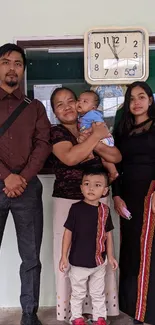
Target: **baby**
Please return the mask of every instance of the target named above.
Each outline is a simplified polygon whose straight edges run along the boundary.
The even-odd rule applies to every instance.
[[[77,110],[79,114],[78,123],[79,128],[80,132],[82,132],[87,129],[91,127],[93,122],[104,122],[103,116],[102,112],[97,110],[100,101],[99,98],[98,94],[91,90],[87,90],[80,95],[77,102]],[[109,178],[110,182],[117,178],[118,174],[117,170],[114,164],[106,161],[102,159],[103,166],[108,170],[109,174]],[[108,146],[114,146],[114,140],[111,134],[109,132],[109,137],[101,140],[100,141],[104,144]]]

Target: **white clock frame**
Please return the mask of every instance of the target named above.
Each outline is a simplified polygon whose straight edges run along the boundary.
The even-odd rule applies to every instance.
[[[149,72],[149,36],[147,31],[142,27],[110,27],[100,28],[96,27],[89,30],[84,34],[84,69],[85,79],[89,84],[94,85],[102,85],[117,84],[124,85],[129,84],[136,80],[144,81],[148,78]],[[141,76],[132,76],[134,75],[123,77],[119,76],[119,74],[109,78],[107,74],[104,78],[103,75],[104,68],[102,67],[98,70],[99,72],[95,72],[96,76],[94,77],[92,76],[91,67],[94,66],[95,60],[92,47],[92,37],[94,44],[95,37],[97,43],[101,36],[106,35],[107,40],[108,39],[107,35],[112,36],[113,33],[115,36],[118,34],[122,35],[124,33],[128,33],[128,35],[132,36],[132,34],[138,33],[142,36],[141,41],[142,41],[141,48],[142,52],[139,58],[139,65],[141,60],[141,65],[139,67],[139,71],[142,70]],[[102,48],[98,48],[96,51],[101,55],[100,59],[100,63],[105,60],[112,59],[104,57],[104,53],[105,52],[101,51],[104,45],[101,41]],[[128,65],[125,65],[125,62],[128,62],[128,60],[135,60],[135,63],[137,58],[124,58],[124,65],[122,69],[120,66],[119,70],[124,69],[124,75],[126,71],[127,73]],[[115,57],[111,62],[115,62],[115,60],[118,65],[119,59],[115,51],[115,47],[111,46],[111,44],[108,44],[112,51]],[[128,45],[127,43],[126,49]],[[108,70],[110,69],[105,69]]]

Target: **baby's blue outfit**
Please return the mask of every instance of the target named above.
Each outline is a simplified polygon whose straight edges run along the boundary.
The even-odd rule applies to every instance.
[[[78,120],[80,132],[91,127],[93,122],[104,122],[103,115],[104,114],[100,111],[94,110],[92,110],[88,112],[82,116],[80,116]]]
[[[100,111],[95,110],[91,110],[82,116],[79,116],[78,121],[78,125],[80,132],[82,132],[87,129],[91,127],[93,122],[104,122],[103,115],[104,114]],[[112,136],[109,137],[101,140],[99,140],[103,143],[109,146],[114,146],[114,140]]]

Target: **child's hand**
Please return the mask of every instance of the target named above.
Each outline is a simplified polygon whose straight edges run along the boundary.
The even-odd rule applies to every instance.
[[[66,267],[67,269],[68,263],[68,259],[65,257],[61,257],[61,259],[59,263],[59,268],[61,272],[65,272]]]
[[[116,270],[118,268],[118,264],[116,260],[113,256],[112,256],[108,258],[108,262],[109,262],[113,270]]]

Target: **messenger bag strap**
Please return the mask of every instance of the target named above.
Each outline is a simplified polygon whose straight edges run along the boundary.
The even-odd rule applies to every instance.
[[[22,112],[31,102],[32,101],[28,98],[26,96],[22,102],[13,112],[9,117],[3,124],[0,128],[0,137],[2,136],[13,123]]]

